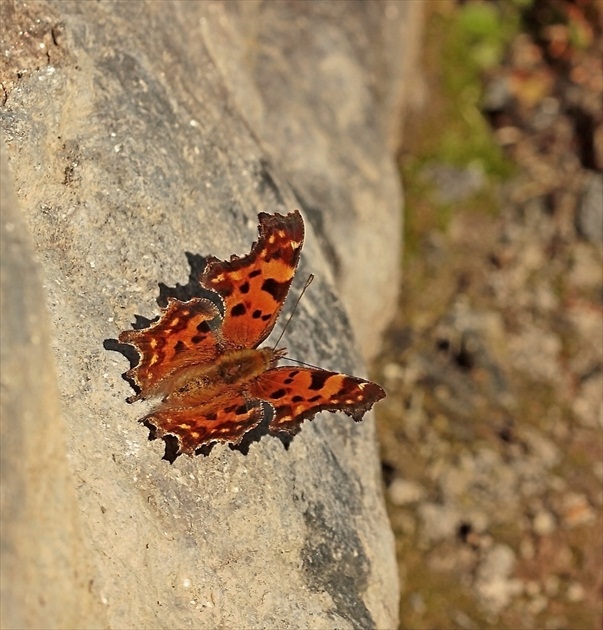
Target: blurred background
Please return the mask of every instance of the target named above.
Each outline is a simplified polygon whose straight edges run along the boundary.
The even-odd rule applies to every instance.
[[[399,311],[374,375],[390,394],[377,410],[388,508],[395,534],[402,591],[401,628],[508,628],[587,629],[602,628],[602,315],[603,167],[601,2],[586,0],[510,0],[498,1],[429,1],[423,46],[423,93],[416,94],[415,109],[405,121],[404,146],[399,158],[406,200],[405,254]]]

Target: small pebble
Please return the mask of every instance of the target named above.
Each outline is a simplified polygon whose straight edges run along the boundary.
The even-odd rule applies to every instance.
[[[549,512],[545,510],[541,510],[535,516],[532,524],[534,532],[539,536],[544,536],[552,533],[555,529],[555,525],[556,525],[554,516]]]
[[[401,506],[421,500],[426,496],[426,492],[424,488],[415,482],[400,478],[396,478],[391,484],[388,490],[389,497],[392,504],[397,506]]]
[[[574,603],[583,601],[585,594],[584,588],[581,584],[577,582],[573,582],[568,586],[566,594],[567,600]]]

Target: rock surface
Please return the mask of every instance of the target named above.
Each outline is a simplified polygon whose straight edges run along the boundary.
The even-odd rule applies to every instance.
[[[48,316],[41,286],[40,271],[33,259],[33,248],[16,199],[9,174],[5,148],[2,144],[0,189],[2,213],[0,235],[2,256],[0,270],[1,319],[2,403],[0,415],[2,443],[0,454],[1,504],[2,523],[1,626],[5,628],[80,627],[95,628],[104,626],[102,606],[89,592],[90,559],[83,532],[72,475],[66,457],[65,426],[61,417],[53,357],[51,352]],[[65,593],[71,593],[71,604],[66,606]]]
[[[130,366],[123,355],[107,351],[136,315],[157,316],[158,282],[173,288],[186,282],[189,270],[185,254],[226,256],[247,251],[256,235],[257,211],[305,210],[308,233],[295,294],[310,271],[318,276],[286,337],[290,354],[321,366],[359,373],[346,317],[331,281],[340,289],[365,357],[376,353],[380,333],[394,309],[400,247],[400,191],[388,147],[401,106],[405,48],[403,35],[421,16],[395,3],[111,3],[53,2],[3,4],[2,128],[13,182],[42,272],[64,427],[51,431],[58,462],[67,455],[70,470],[62,473],[77,497],[66,501],[62,536],[81,518],[84,550],[73,560],[86,594],[58,572],[53,597],[57,610],[82,610],[79,624],[65,617],[56,626],[158,627],[384,628],[397,626],[398,585],[392,538],[383,504],[373,424],[327,414],[305,427],[286,451],[278,440],[265,437],[244,452],[217,446],[208,457],[178,458],[173,465],[162,459],[162,442],[147,442],[147,430],[137,423],[144,405],[129,407],[123,401],[132,391],[120,375]],[[21,545],[33,529],[14,530],[18,516],[3,511],[3,544]],[[62,563],[63,547],[49,544],[49,563]],[[27,475],[19,480],[29,492],[37,488]],[[51,414],[52,400],[43,395],[39,400]],[[3,329],[3,343],[16,333]],[[34,441],[17,449],[29,453]],[[21,391],[24,406],[31,393]]]

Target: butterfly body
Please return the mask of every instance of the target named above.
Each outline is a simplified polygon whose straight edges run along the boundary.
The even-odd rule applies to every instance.
[[[136,347],[141,357],[138,365],[128,371],[127,375],[141,391],[127,401],[159,397],[160,401],[142,420],[154,427],[157,437],[172,435],[177,438],[180,452],[192,455],[200,447],[216,442],[239,443],[245,434],[261,422],[266,410],[270,411],[269,431],[295,434],[304,419],[312,418],[319,411],[343,411],[358,421],[385,393],[379,385],[360,378],[310,367],[276,366],[286,353],[284,349],[258,348],[273,329],[286,297],[298,263],[304,238],[304,227],[300,212],[295,211],[287,215],[259,213],[259,238],[247,255],[224,261],[211,257],[199,281],[203,288],[214,291],[221,310],[210,300],[197,298],[184,302],[171,298],[159,320],[146,329],[125,331],[120,334],[119,339]]]
[[[161,388],[165,393],[162,403],[172,407],[196,405],[208,402],[228,388],[248,389],[248,383],[276,365],[277,360],[285,354],[282,350],[275,351],[271,348],[240,349],[227,352],[217,358],[215,363],[187,366],[164,380]]]

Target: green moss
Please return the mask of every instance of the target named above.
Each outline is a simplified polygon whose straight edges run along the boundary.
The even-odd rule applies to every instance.
[[[423,117],[420,131],[413,130],[412,155],[404,158],[401,164],[406,197],[405,264],[424,248],[423,238],[432,230],[446,232],[454,215],[462,204],[463,212],[484,212],[495,215],[498,208],[498,191],[501,183],[514,174],[514,165],[505,155],[481,110],[484,94],[484,74],[494,65],[500,63],[508,42],[518,30],[520,22],[520,8],[531,1],[514,0],[496,5],[470,2],[451,12],[434,12],[426,27],[425,61],[430,93],[430,109]],[[484,188],[460,203],[448,204],[439,203],[433,196],[434,185],[424,178],[425,167],[435,164],[462,168],[476,167],[486,175]]]
[[[468,3],[450,15],[436,15],[429,34],[440,42],[439,72],[441,72],[443,108],[439,115],[439,124],[431,125],[433,132],[427,147],[430,158],[457,166],[479,165],[491,177],[507,178],[513,173],[512,163],[506,159],[481,111],[484,93],[483,80],[486,72],[501,62],[509,41],[518,32],[520,14],[513,2],[496,5],[481,3]]]

